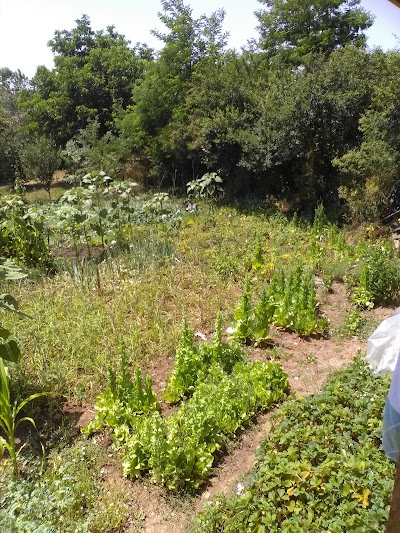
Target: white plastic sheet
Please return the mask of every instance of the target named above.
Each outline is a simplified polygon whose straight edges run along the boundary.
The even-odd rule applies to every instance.
[[[395,461],[398,461],[400,450],[400,362],[399,358],[400,346],[400,308],[398,308],[395,315],[383,321],[368,339],[368,346],[366,359],[375,375],[391,372],[393,375],[385,407],[383,420],[382,443],[385,451],[388,456]]]
[[[366,360],[369,364],[374,374],[379,375],[388,372],[394,372],[399,355],[400,349],[400,309],[397,309],[395,315],[383,321],[368,339],[368,344]]]

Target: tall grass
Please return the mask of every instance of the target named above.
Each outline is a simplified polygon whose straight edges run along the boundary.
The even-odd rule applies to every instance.
[[[265,287],[276,269],[299,266],[313,269],[319,274],[321,266],[315,262],[315,250],[309,243],[316,238],[309,223],[290,222],[281,215],[266,215],[262,213],[244,213],[232,208],[224,207],[185,215],[179,228],[167,225],[143,226],[129,234],[123,250],[107,254],[99,264],[86,261],[62,260],[64,270],[51,278],[23,282],[12,288],[13,295],[19,300],[21,307],[33,319],[10,316],[4,318],[5,325],[17,333],[23,352],[21,365],[12,372],[19,387],[37,387],[65,394],[75,400],[90,402],[104,386],[108,365],[113,363],[121,343],[125,345],[132,363],[146,364],[160,357],[173,357],[182,318],[185,313],[196,331],[211,333],[217,312],[222,313],[226,323],[232,322],[245,278],[250,274],[256,286]],[[352,261],[358,248],[347,244],[344,230],[328,228],[319,231],[317,256],[323,254],[331,277],[335,271],[331,266],[341,261],[346,266]],[[252,270],[256,248],[261,252],[263,265],[256,271]]]

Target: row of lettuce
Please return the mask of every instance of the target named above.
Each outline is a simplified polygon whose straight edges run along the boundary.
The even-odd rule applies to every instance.
[[[133,380],[128,370],[126,353],[122,350],[119,372],[110,371],[109,386],[98,398],[95,418],[84,431],[87,435],[105,428],[111,431],[115,445],[122,455],[125,474],[133,478],[149,473],[155,481],[175,490],[195,490],[208,479],[218,458],[229,442],[259,412],[270,408],[285,397],[288,389],[287,377],[278,362],[246,362],[244,352],[233,342],[226,343],[222,341],[222,322],[220,316],[217,321],[217,327],[211,342],[197,341],[185,320],[181,339],[177,349],[174,368],[163,396],[171,404],[179,402],[178,410],[169,416],[163,415],[149,375],[144,377],[139,369],[135,370]]]

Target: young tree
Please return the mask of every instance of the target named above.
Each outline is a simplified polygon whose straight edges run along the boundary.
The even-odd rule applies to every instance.
[[[15,178],[21,171],[21,167],[19,157],[19,151],[21,144],[23,134],[24,122],[24,116],[19,109],[18,104],[18,98],[21,90],[29,88],[30,84],[28,78],[18,70],[14,72],[7,68],[0,68],[0,181],[9,181],[13,182]]]
[[[158,179],[179,174],[184,185],[192,173],[191,164],[184,149],[175,150],[171,145],[171,132],[178,121],[191,118],[186,113],[184,102],[191,87],[194,69],[206,58],[217,58],[226,44],[226,36],[222,29],[224,11],[218,11],[207,17],[202,15],[198,20],[193,17],[191,8],[185,5],[182,0],[162,0],[163,12],[158,15],[167,28],[167,33],[153,32],[164,44],[157,61],[152,64],[146,73],[143,81],[133,92],[134,104],[123,121],[122,128],[126,136],[131,138],[139,151],[150,159],[152,166],[152,172]]]
[[[129,141],[121,136],[114,135],[112,132],[108,131],[103,136],[99,136],[100,125],[97,119],[88,124],[86,128],[81,130],[71,139],[66,144],[64,153],[72,163],[67,166],[72,172],[83,175],[90,172],[102,170],[114,179],[119,180],[123,178],[124,171],[131,155]]]
[[[24,147],[20,155],[23,169],[26,178],[36,180],[43,184],[44,187],[50,198],[50,190],[54,177],[54,172],[60,168],[61,159],[59,150],[55,146],[53,142],[48,138],[41,136],[28,144]]]
[[[362,142],[342,156],[334,159],[334,165],[341,171],[341,180],[340,195],[346,202],[353,220],[375,220],[389,214],[400,207],[400,86],[400,53],[394,51],[382,55],[381,61],[384,67],[380,69],[380,76],[376,78],[373,87],[373,97],[370,105],[361,116],[359,126]]]

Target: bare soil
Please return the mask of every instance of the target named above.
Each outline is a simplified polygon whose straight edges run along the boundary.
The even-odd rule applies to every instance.
[[[141,531],[148,533],[188,533],[195,514],[203,509],[205,502],[218,493],[231,494],[241,490],[241,482],[249,476],[257,464],[256,450],[259,444],[266,436],[270,428],[270,413],[265,413],[258,416],[251,427],[232,443],[228,452],[216,466],[215,474],[196,496],[177,496],[154,484],[148,479],[132,482],[124,479],[118,467],[109,467],[105,482],[108,490],[124,491],[128,496],[132,513],[125,531],[130,533]],[[335,283],[329,293],[320,292],[321,313],[329,318],[332,330],[327,338],[317,337],[302,338],[295,334],[277,329],[272,329],[270,343],[266,348],[247,348],[249,360],[279,360],[288,375],[291,392],[304,396],[318,392],[326,379],[333,372],[348,365],[358,353],[366,353],[366,339],[380,322],[394,313],[394,309],[380,308],[367,312],[367,326],[364,338],[349,337],[342,334],[346,318],[351,309],[343,284]],[[165,357],[161,357],[149,364],[147,371],[152,375],[155,390],[160,394],[166,386],[167,378],[173,367],[173,359]],[[88,421],[93,414],[93,409],[86,412],[77,413],[77,427]],[[167,406],[163,404],[163,409],[166,414],[170,413]]]

